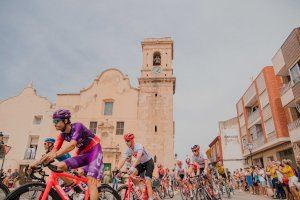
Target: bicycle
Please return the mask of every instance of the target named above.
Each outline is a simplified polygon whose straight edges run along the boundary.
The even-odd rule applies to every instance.
[[[174,191],[172,185],[171,186],[169,178],[165,177],[167,178],[163,178],[162,180],[161,189],[164,199],[167,195],[168,196],[171,198],[175,197],[174,196]]]
[[[36,182],[32,182],[21,186],[15,190],[6,197],[6,200],[14,200],[18,199],[20,200],[24,199],[28,200],[28,199],[32,200],[36,199],[43,200],[71,200],[69,199],[78,200],[89,200],[89,192],[87,188],[84,188],[83,193],[84,191],[84,197],[78,195],[70,197],[68,195],[59,184],[59,178],[65,177],[72,180],[76,185],[87,184],[87,177],[73,175],[69,173],[58,170],[56,166],[51,164],[49,164],[45,166],[40,166],[32,171],[31,174],[35,172],[35,170],[40,170],[41,167],[48,167],[51,171],[48,179],[46,185],[43,181],[46,175],[41,178]],[[112,189],[109,185],[105,184],[101,184],[98,188],[99,194],[99,199],[108,199],[108,197],[112,197],[109,199],[120,200],[120,197],[116,191]]]
[[[120,196],[122,200],[148,200],[148,193],[147,188],[145,183],[145,179],[138,176],[133,175],[129,175],[127,182],[125,185],[120,186],[118,190],[117,191]],[[153,196],[155,200],[161,200],[162,198],[158,188],[153,185],[152,186],[153,192]],[[121,172],[122,174],[126,174],[126,172]],[[136,186],[135,183],[138,183]]]
[[[213,179],[210,180],[213,182],[210,182],[206,176],[202,174],[203,175],[196,175],[198,182],[196,193],[196,199],[199,200],[219,200],[221,199],[221,195],[217,186],[217,185]]]
[[[219,187],[222,195],[223,197],[226,193],[227,198],[231,198],[231,191],[229,186],[226,180],[227,179],[225,179],[222,177],[220,177],[218,181],[219,183]]]
[[[191,196],[191,191],[193,194],[194,199],[195,197],[195,193],[194,189],[190,187],[192,185],[192,181],[188,178],[186,178],[181,181],[180,181],[179,185],[179,189],[180,193],[182,199],[185,200],[192,199]]]

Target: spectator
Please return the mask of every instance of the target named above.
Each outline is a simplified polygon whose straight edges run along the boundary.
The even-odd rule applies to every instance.
[[[245,177],[248,188],[248,189],[250,192],[250,193],[254,194],[253,181],[252,174],[252,170],[251,168],[247,168],[245,173]]]
[[[267,187],[266,180],[265,170],[261,167],[262,168],[258,167],[257,170],[258,177],[259,183],[259,191],[260,189],[259,193],[262,195],[267,195],[266,190],[266,185]]]
[[[296,178],[295,173],[292,167],[291,166],[291,161],[289,160],[284,160],[283,159],[282,164],[279,169],[279,172],[283,174],[284,179],[283,180],[285,188],[286,186],[285,191],[287,195],[288,192],[287,198],[290,196],[289,191],[291,192],[291,196],[295,197],[294,198],[294,200],[300,200],[299,194],[297,190],[296,185],[298,181],[297,176]]]

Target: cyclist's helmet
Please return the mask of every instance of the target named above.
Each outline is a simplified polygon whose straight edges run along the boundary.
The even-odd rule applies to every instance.
[[[128,133],[124,135],[124,139],[125,141],[134,140],[134,134],[130,133]]]
[[[177,164],[178,166],[182,166],[182,162],[179,160],[178,159]]]
[[[200,146],[199,145],[195,145],[191,147],[192,152],[193,151],[201,149],[200,148]]]
[[[52,118],[55,119],[69,119],[71,118],[71,114],[69,110],[63,109],[60,109],[56,110],[53,114]]]
[[[195,164],[191,164],[191,166],[193,170],[197,170],[198,168],[199,167]]]
[[[43,141],[45,142],[50,143],[55,143],[55,139],[53,138],[47,138]]]

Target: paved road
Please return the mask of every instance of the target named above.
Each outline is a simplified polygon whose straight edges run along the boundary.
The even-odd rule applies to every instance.
[[[259,200],[269,200],[272,198],[262,197],[264,196],[253,195],[243,192],[236,192],[232,198],[229,199],[232,200],[254,200],[252,199]],[[176,200],[181,200],[180,194],[176,194],[174,198]],[[223,198],[226,199],[228,198]]]

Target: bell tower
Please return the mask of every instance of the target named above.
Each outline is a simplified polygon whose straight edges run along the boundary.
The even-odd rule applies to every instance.
[[[175,87],[176,79],[173,75],[173,40],[170,38],[150,38],[144,40],[142,43],[142,53],[143,57],[141,73],[141,77],[138,79],[139,81],[138,116],[138,124],[139,134],[144,136],[138,139],[147,147],[154,158],[156,158],[156,162],[170,167],[174,166],[174,125],[175,125],[173,117],[173,96],[175,92]]]

